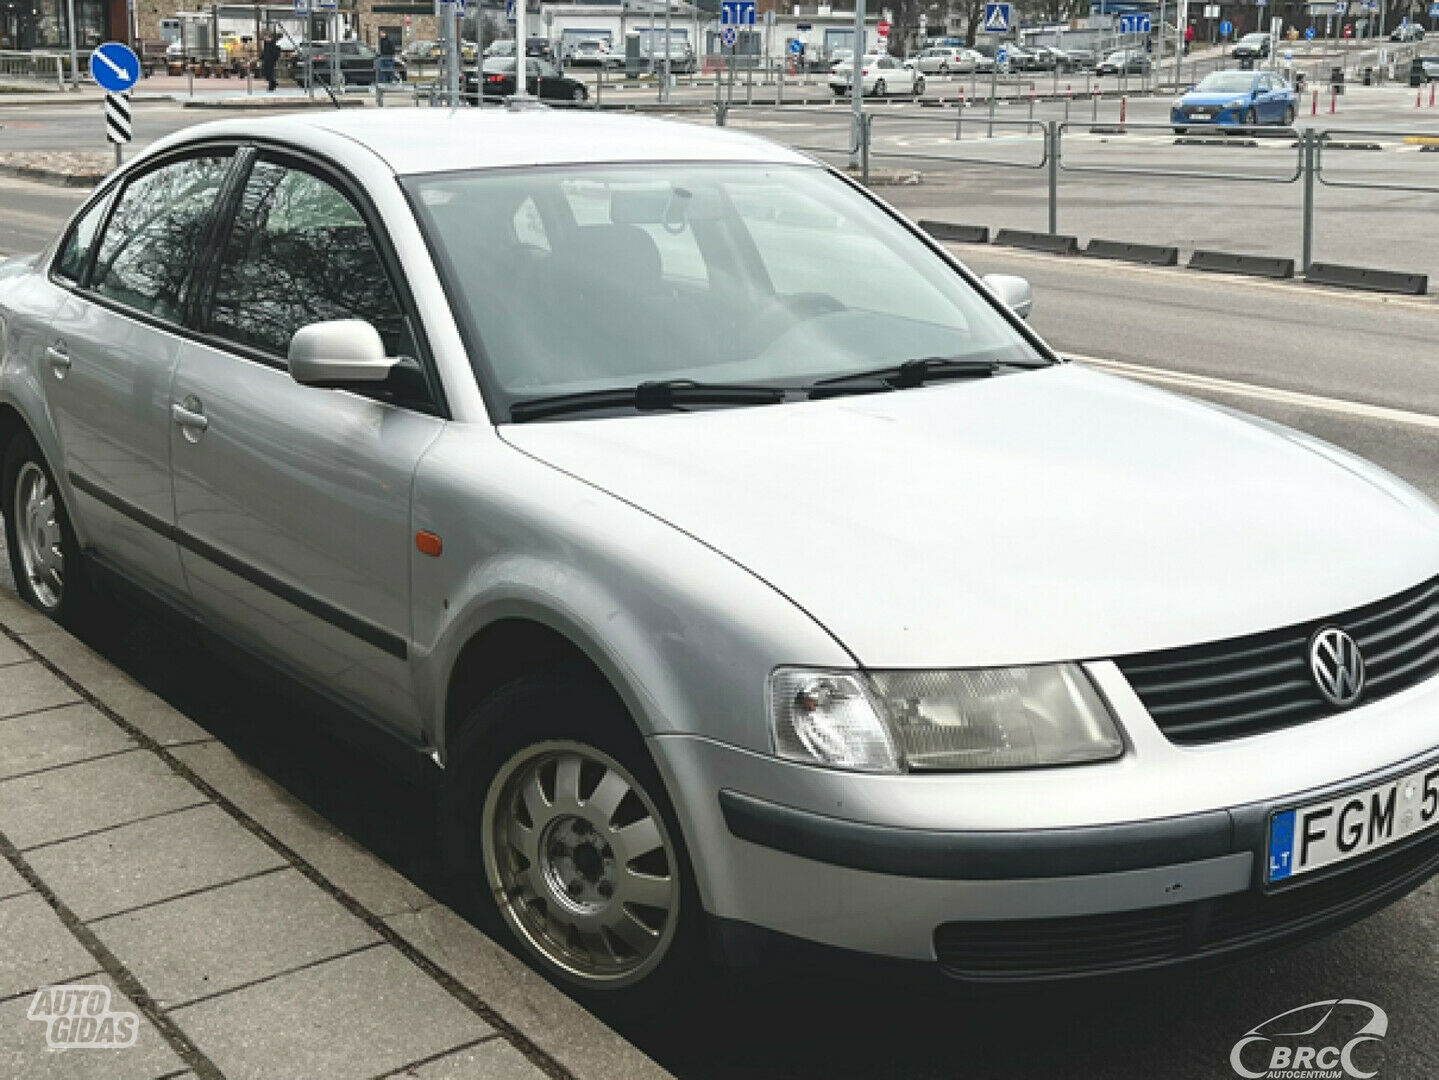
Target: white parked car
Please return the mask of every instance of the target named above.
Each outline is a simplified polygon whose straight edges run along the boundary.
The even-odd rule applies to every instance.
[[[913,58],[913,67],[923,74],[933,74],[970,73],[976,71],[982,56],[975,50],[957,47],[942,46],[926,49]]]
[[[864,96],[881,97],[892,94],[922,94],[925,84],[924,77],[894,57],[887,54],[867,54],[862,59],[862,86]],[[829,77],[829,85],[836,96],[847,96],[852,89],[853,69],[850,61],[835,65]]]

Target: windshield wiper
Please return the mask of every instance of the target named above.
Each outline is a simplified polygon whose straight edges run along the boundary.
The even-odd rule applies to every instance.
[[[821,398],[846,394],[906,389],[924,385],[928,382],[939,380],[988,377],[997,374],[1005,364],[1001,361],[928,357],[905,361],[899,364],[872,370],[852,373],[817,380],[807,388],[810,398]]]
[[[774,385],[710,384],[681,379],[643,382],[633,387],[618,387],[550,396],[514,402],[510,407],[511,419],[517,423],[571,413],[614,408],[631,408],[641,411],[667,410],[687,405],[756,405],[781,403],[786,397],[786,388]]]

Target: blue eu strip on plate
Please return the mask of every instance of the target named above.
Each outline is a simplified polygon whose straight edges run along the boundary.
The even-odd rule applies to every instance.
[[[1272,882],[1284,879],[1291,875],[1293,868],[1293,851],[1295,810],[1288,810],[1274,816],[1271,822],[1269,850],[1268,881]]]

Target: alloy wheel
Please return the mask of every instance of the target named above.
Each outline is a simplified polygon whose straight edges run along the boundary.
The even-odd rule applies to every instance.
[[[41,606],[53,610],[60,606],[64,593],[64,563],[58,503],[49,479],[41,467],[33,461],[27,461],[21,467],[16,477],[14,501],[15,533],[20,560],[26,580]]]
[[[641,979],[664,959],[678,924],[680,896],[679,858],[661,816],[650,796],[617,761],[593,747],[566,741],[530,745],[508,761],[491,783],[482,815],[486,879],[505,922],[529,946],[571,978],[590,985],[625,985]]]

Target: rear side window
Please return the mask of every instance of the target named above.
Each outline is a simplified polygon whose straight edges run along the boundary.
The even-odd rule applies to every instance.
[[[210,329],[226,339],[284,358],[295,331],[314,322],[355,318],[369,321],[379,332],[391,357],[417,355],[405,318],[367,224],[349,198],[330,183],[310,173],[263,160],[254,166],[241,200],[216,281]]]
[[[229,155],[191,158],[165,165],[139,178],[124,190],[104,234],[90,284],[95,293],[165,320],[179,320],[183,287],[230,163]]]
[[[110,201],[108,197],[99,200],[81,217],[69,235],[60,257],[55,264],[55,272],[60,276],[77,283],[81,281],[98,229],[104,217],[104,212]]]

